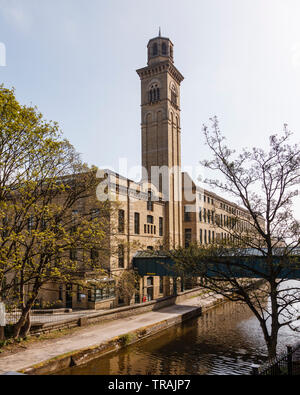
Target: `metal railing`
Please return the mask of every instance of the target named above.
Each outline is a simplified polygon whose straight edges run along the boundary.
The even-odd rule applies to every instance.
[[[260,366],[252,365],[252,375],[274,376],[285,375],[291,376],[294,375],[300,375],[300,343],[296,344],[298,345],[292,346],[288,345],[285,353],[279,355],[271,360]]]

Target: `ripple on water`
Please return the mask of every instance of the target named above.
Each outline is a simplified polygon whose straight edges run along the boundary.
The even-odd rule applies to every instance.
[[[170,374],[175,375],[179,374],[200,375],[245,375],[250,374],[252,364],[263,363],[266,359],[266,349],[259,324],[248,308],[231,303],[227,303],[214,309],[202,317],[191,320],[124,349],[116,353],[109,354],[80,367],[74,367],[61,372],[59,374],[86,374],[107,375],[112,374],[121,375]],[[297,343],[300,335],[286,329],[279,335],[279,349],[283,350],[287,344]]]

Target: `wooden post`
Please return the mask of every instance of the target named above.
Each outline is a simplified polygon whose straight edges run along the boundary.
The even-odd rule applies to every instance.
[[[287,365],[288,369],[288,375],[291,376],[293,375],[293,362],[292,347],[291,345],[287,345],[287,351],[288,367]]]
[[[258,376],[258,370],[259,366],[257,365],[252,365],[252,374],[251,372],[252,376]]]
[[[5,339],[5,334],[4,329],[6,328],[1,326],[0,329],[0,341],[6,340]]]

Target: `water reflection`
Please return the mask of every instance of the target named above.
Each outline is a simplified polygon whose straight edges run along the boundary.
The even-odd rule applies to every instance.
[[[60,374],[85,375],[106,375],[113,374],[122,375],[169,374],[173,375],[184,374],[194,375],[243,374],[249,374],[252,363],[262,363],[266,358],[266,349],[259,324],[247,306],[230,303],[226,303],[207,312],[203,316],[167,330],[162,333],[142,341],[123,350],[100,358],[80,367],[74,367],[64,371]],[[286,328],[279,335],[279,349],[284,351],[286,344],[295,344],[299,339],[299,335]]]

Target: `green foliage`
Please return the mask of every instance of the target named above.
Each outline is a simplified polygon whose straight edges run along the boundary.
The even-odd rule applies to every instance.
[[[111,207],[108,202],[96,202],[94,208],[98,210],[98,218],[92,218],[90,213],[81,211],[81,200],[95,199],[98,182],[95,168],[89,169],[87,165],[81,162],[79,155],[68,141],[63,139],[57,123],[45,121],[36,108],[23,106],[17,102],[14,91],[0,86],[0,299],[14,301],[22,310],[21,323],[28,315],[28,311],[32,308],[43,285],[50,281],[69,282],[83,267],[93,270],[103,271],[99,261],[104,261],[110,253],[106,237],[109,231],[109,219]],[[102,259],[91,259],[90,252],[92,248],[97,250]],[[76,248],[79,253],[75,260],[69,252]]]
[[[139,285],[140,280],[140,276],[134,271],[132,270],[125,271],[124,272],[117,281],[117,286],[116,288],[118,296],[124,299],[129,303],[131,299],[137,290]]]

